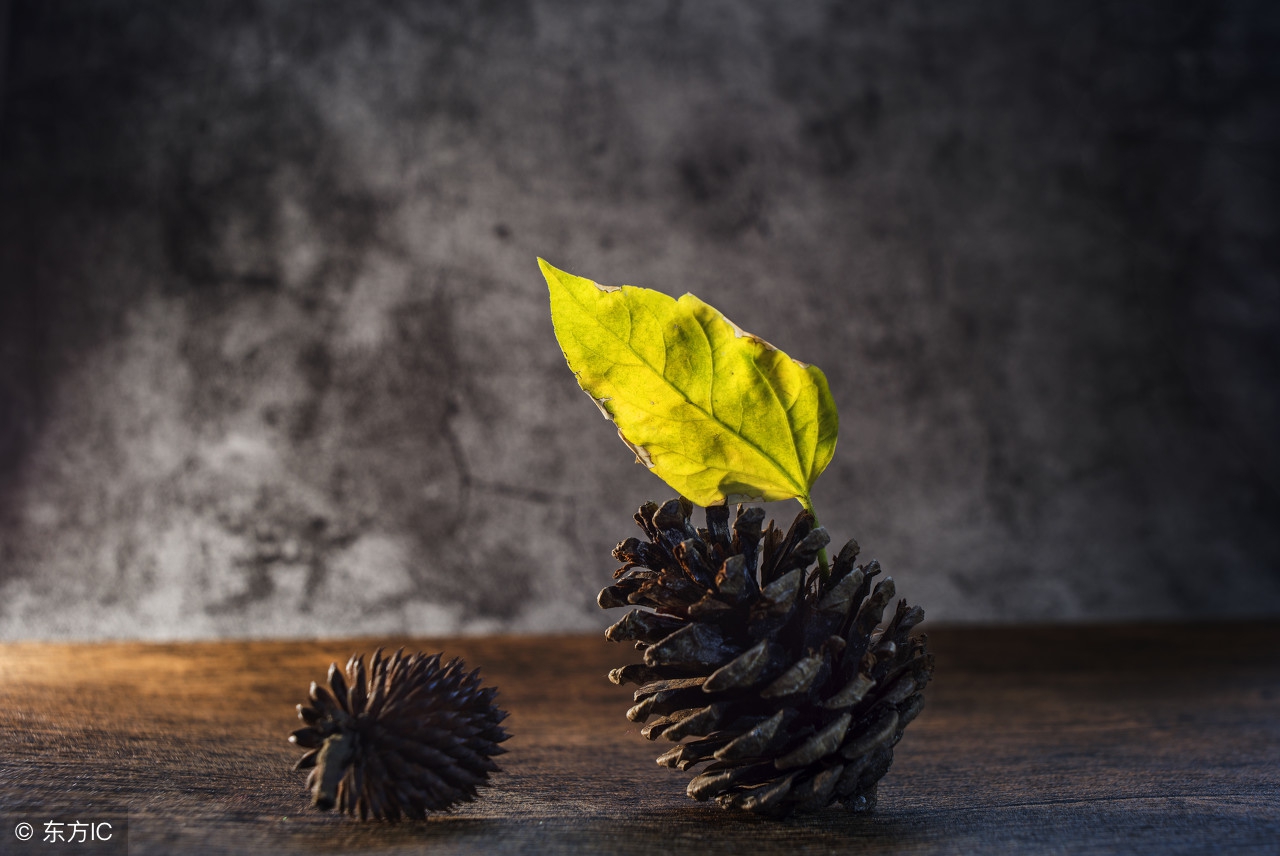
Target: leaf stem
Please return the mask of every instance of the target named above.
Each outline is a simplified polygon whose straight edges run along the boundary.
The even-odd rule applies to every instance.
[[[824,583],[830,578],[830,570],[827,553],[824,547],[819,550],[817,556],[821,578]],[[815,528],[820,525],[812,504],[811,499],[806,495],[798,498],[804,509],[813,517]]]

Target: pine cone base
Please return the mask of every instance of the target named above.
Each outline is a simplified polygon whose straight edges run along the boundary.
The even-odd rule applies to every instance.
[[[924,705],[922,692],[934,669],[924,636],[910,633],[924,618],[923,610],[901,600],[886,623],[883,611],[895,595],[894,581],[883,577],[878,562],[855,565],[859,550],[855,540],[844,545],[826,574],[812,565],[830,538],[802,511],[785,534],[771,522],[763,532],[764,509],[739,507],[731,525],[727,506],[706,508],[706,528],[696,529],[690,522],[693,505],[678,498],[662,504],[646,503],[635,516],[648,541],[630,538],[615,547],[614,556],[624,563],[598,598],[600,607],[638,606],[605,633],[613,641],[632,641],[644,660],[612,671],[612,682],[639,684],[628,719],[646,723],[641,733],[650,740],[664,738],[678,744],[656,762],[683,771],[706,764],[688,784],[689,797],[770,816],[818,810],[837,802],[856,812],[875,808],[878,783],[892,764],[893,748]]]

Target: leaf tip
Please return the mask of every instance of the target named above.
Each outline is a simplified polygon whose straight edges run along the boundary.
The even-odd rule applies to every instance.
[[[572,280],[584,283],[588,282],[601,292],[609,293],[621,290],[622,286],[616,286],[606,285],[574,275],[559,269],[542,258],[536,257],[541,271],[549,286],[558,283],[563,285]]]
[[[540,270],[549,287],[553,289],[558,285],[564,287],[566,278],[570,278],[572,276],[564,271],[557,268],[539,256],[537,260]]]

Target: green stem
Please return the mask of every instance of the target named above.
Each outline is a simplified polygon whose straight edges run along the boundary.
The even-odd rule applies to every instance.
[[[830,569],[827,555],[825,547],[819,550],[817,556],[821,578],[824,583],[830,578]],[[811,499],[807,496],[797,497],[801,503],[803,508],[813,517],[815,528],[820,525],[812,504]]]

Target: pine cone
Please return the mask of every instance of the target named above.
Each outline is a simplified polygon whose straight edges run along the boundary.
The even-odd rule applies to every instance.
[[[599,596],[600,607],[639,606],[605,633],[613,641],[635,641],[645,660],[610,672],[613,683],[639,683],[628,718],[639,723],[658,716],[641,730],[648,739],[689,740],[660,756],[657,763],[682,770],[710,762],[688,785],[689,797],[775,816],[824,808],[837,800],[857,812],[874,809],[877,784],[892,762],[892,749],[923,706],[922,691],[934,667],[923,636],[908,636],[924,612],[901,601],[882,631],[875,630],[896,590],[890,577],[871,585],[880,568],[876,561],[855,567],[859,546],[852,540],[838,553],[827,577],[808,569],[830,538],[806,511],[798,515],[786,535],[771,522],[761,537],[764,509],[739,507],[731,527],[728,506],[706,508],[706,529],[691,526],[692,503],[681,499],[644,505],[635,517],[649,541],[630,538],[615,547],[614,556],[625,564]]]
[[[313,768],[306,782],[316,808],[324,811],[334,807],[365,820],[370,816],[395,821],[405,816],[422,820],[427,813],[473,800],[491,772],[500,770],[490,757],[507,751],[498,745],[509,737],[499,725],[508,715],[494,706],[495,689],[481,687],[477,670],[466,675],[464,663],[458,658],[441,667],[439,655],[404,655],[403,648],[387,659],[378,648],[366,672],[363,656],[353,655],[346,665],[346,678],[335,662],[328,671],[328,688],[311,683],[310,706],[297,705],[299,717],[308,725],[290,735],[290,742],[310,750],[297,762],[296,769]]]

